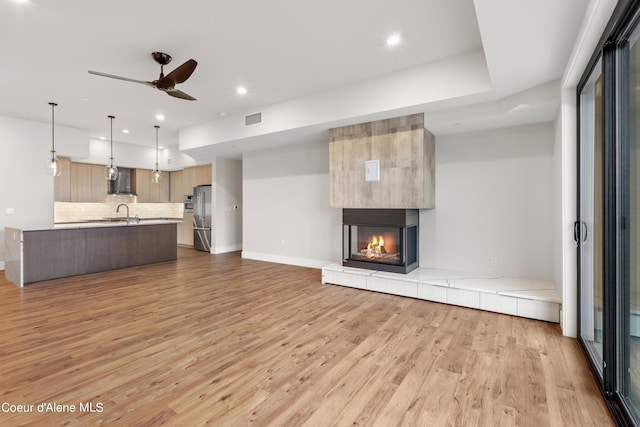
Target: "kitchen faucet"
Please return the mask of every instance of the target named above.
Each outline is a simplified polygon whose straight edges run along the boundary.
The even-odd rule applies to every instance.
[[[126,209],[127,214],[126,217],[128,222],[130,216],[129,213],[129,208],[127,204],[123,203],[122,203],[118,205],[116,209],[116,213],[119,213],[119,210],[121,206],[124,206]]]
[[[122,205],[126,208],[127,212],[126,220],[127,224],[135,223],[139,223],[141,221],[140,220],[137,214],[134,219],[130,217],[129,207],[126,203],[122,203],[118,205],[116,209],[116,213],[119,213],[119,209]]]

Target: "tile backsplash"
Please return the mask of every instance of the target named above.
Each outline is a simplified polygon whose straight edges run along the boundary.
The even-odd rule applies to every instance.
[[[121,203],[126,203],[129,208],[129,215],[132,217],[138,216],[140,218],[183,218],[183,203],[142,203],[132,202],[130,196],[117,196],[105,203],[54,202],[54,222],[59,223],[82,221],[102,220],[107,218],[126,217],[126,209],[121,208],[119,213],[116,213],[117,206]]]

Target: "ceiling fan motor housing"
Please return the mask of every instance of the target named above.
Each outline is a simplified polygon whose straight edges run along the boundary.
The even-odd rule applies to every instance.
[[[151,54],[155,61],[159,63],[161,65],[166,65],[170,63],[172,59],[170,55],[163,52],[154,52]]]

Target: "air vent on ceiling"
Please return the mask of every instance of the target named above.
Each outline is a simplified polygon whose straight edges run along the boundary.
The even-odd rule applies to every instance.
[[[256,113],[245,116],[245,126],[255,125],[256,124],[260,124],[262,121],[262,114],[263,113],[260,112]]]

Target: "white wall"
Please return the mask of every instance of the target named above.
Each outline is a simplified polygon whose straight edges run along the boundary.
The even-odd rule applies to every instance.
[[[554,131],[550,123],[436,137],[436,209],[420,211],[420,266],[496,275],[505,275],[532,279],[553,280],[554,276],[553,203]],[[497,265],[492,265],[492,257]]]
[[[0,268],[4,268],[4,227],[34,224],[47,224],[53,222],[53,210],[54,178],[46,174],[45,165],[50,155],[51,145],[51,125],[0,116],[0,243],[3,247],[0,260]],[[68,150],[80,153],[88,149],[89,132],[56,126],[56,151]],[[6,214],[6,208],[14,209],[16,214]]]
[[[162,150],[162,169],[171,171],[180,170],[185,168],[192,167],[199,165],[195,159],[179,151],[178,146],[175,146]]]
[[[116,166],[132,168],[150,169],[154,169],[156,156],[155,147],[113,142],[113,152],[114,162]],[[90,139],[89,152],[84,156],[70,156],[72,160],[77,162],[106,165],[110,156],[110,142],[97,139]],[[162,161],[162,151],[160,151],[159,160],[161,170],[166,170]]]
[[[243,257],[319,268],[324,265],[341,260],[341,210],[329,208],[329,153],[328,142],[310,143],[245,154],[243,158]]]
[[[560,295],[562,295],[563,281],[563,242],[564,238],[563,215],[563,189],[561,184],[563,181],[563,148],[561,112],[559,110],[558,115],[553,124],[554,135],[553,150],[553,222],[552,226],[553,238],[553,280]]]
[[[376,115],[383,114],[378,119],[420,112],[421,106],[438,101],[482,93],[491,89],[491,83],[487,68],[484,52],[479,49],[442,60],[414,67],[399,72],[367,79],[347,87],[339,87],[288,100],[260,108],[263,121],[259,126],[244,126],[244,115],[231,115],[181,129],[179,135],[180,149],[184,151],[204,146],[271,134],[319,125],[324,129],[375,120]],[[406,108],[414,110],[399,112]]]
[[[554,125],[547,123],[436,137],[436,209],[422,210],[420,217],[420,266],[553,281],[557,279],[558,240],[553,234],[558,219],[554,183],[556,162],[554,154]],[[243,161],[243,257],[315,267],[341,260],[341,210],[328,208],[328,143],[299,145],[245,154]],[[490,262],[494,256],[498,262],[495,266]]]
[[[213,182],[212,194],[214,204],[213,233],[211,253],[221,253],[242,250],[242,162],[238,160],[215,158],[212,164]]]

